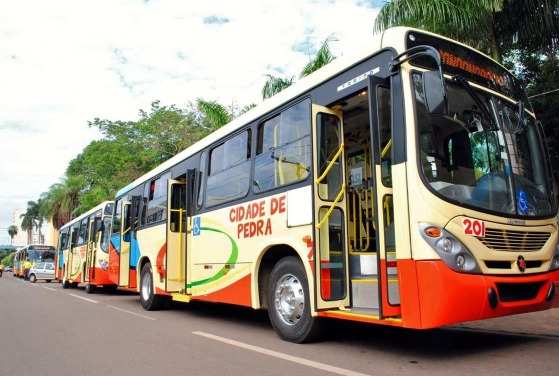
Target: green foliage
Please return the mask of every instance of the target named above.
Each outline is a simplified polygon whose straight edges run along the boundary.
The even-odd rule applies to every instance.
[[[326,65],[333,61],[335,57],[331,51],[329,46],[329,42],[332,38],[327,38],[322,44],[316,54],[307,64],[303,69],[301,73],[301,77],[307,76]]]
[[[189,104],[184,110],[173,105],[169,106],[161,105],[159,101],[154,101],[148,111],[140,110],[138,121],[127,121],[96,118],[88,124],[97,129],[104,135],[102,139],[93,141],[75,158],[68,165],[65,177],[58,183],[51,186],[49,190],[41,195],[40,204],[42,218],[52,218],[54,226],[58,228],[68,221],[104,201],[113,199],[116,191],[230,121],[238,114],[250,109],[252,105],[239,110],[229,109],[215,101],[198,99],[194,104]]]
[[[18,231],[18,230],[17,226],[13,225],[10,225],[7,230],[8,233],[10,237],[11,242],[12,242],[14,237],[17,235]]]
[[[13,265],[13,260],[15,252],[11,251],[0,251],[0,264],[6,267],[12,267]]]
[[[287,78],[279,77],[268,74],[266,74],[267,79],[262,89],[262,95],[263,99],[269,98],[283,90],[288,87],[292,85],[294,81],[294,77]]]

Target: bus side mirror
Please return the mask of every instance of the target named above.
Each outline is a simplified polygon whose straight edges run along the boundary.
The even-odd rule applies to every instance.
[[[448,113],[447,106],[445,85],[442,77],[440,71],[430,70],[422,73],[423,88],[427,110],[432,114],[446,115]]]

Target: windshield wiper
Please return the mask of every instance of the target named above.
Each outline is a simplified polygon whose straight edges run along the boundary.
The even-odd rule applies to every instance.
[[[474,100],[489,122],[491,126],[495,127],[495,124],[493,120],[490,112],[486,105],[480,97],[472,87],[466,79],[460,76],[454,76],[452,79],[453,82],[458,84],[462,86],[470,96]],[[484,126],[483,121],[481,126]],[[491,131],[494,128],[490,128]]]

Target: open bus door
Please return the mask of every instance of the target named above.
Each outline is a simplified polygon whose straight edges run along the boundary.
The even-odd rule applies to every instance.
[[[128,287],[129,283],[130,256],[131,230],[131,203],[124,198],[120,204],[122,205],[121,210],[122,216],[120,237],[121,235],[120,248],[119,275],[119,281],[118,285],[124,287]]]
[[[350,304],[347,237],[344,152],[343,135],[343,122],[342,115],[328,108],[313,104],[312,109],[313,128],[316,163],[314,170],[315,191],[314,195],[315,207],[314,211],[315,221],[315,275],[316,309],[322,309],[346,307]]]
[[[90,216],[89,221],[88,235],[86,251],[86,258],[84,279],[83,282],[88,283],[95,278],[95,270],[96,250],[98,242],[98,233],[100,226],[100,217],[96,217],[95,214]]]
[[[374,76],[369,76],[369,102],[370,115],[372,168],[371,175],[373,179],[373,196],[374,224],[377,234],[377,261],[379,308],[379,318],[401,316],[398,268],[396,253],[396,234],[403,235],[408,229],[401,228],[396,232],[396,225],[402,223],[403,218],[395,218],[395,214],[401,216],[404,210],[394,210],[395,201],[399,200],[400,204],[407,202],[405,170],[398,174],[393,174],[392,162],[394,134],[392,124],[391,103],[393,99],[391,95],[390,78],[385,79]],[[394,195],[404,192],[405,197],[394,199]]]
[[[184,180],[176,180],[168,179],[167,228],[166,287],[166,292],[185,292],[186,286],[186,260],[187,218],[186,204],[187,198],[186,192],[187,182]]]

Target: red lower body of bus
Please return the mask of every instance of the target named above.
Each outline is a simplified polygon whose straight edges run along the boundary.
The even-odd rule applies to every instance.
[[[441,261],[430,261],[398,260],[398,269],[400,276],[402,326],[418,328],[432,328],[455,323],[485,319],[502,316],[544,310],[552,307],[557,299],[557,290],[559,282],[559,270],[544,273],[520,275],[492,275],[459,273],[452,270]]]

